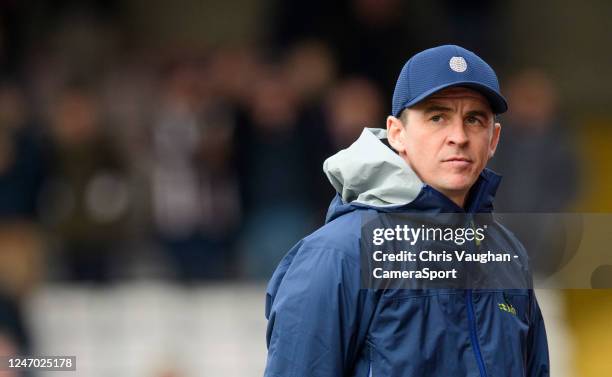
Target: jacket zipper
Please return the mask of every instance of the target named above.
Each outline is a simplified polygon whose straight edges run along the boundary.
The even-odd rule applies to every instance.
[[[475,356],[479,369],[481,377],[487,377],[486,371],[479,344],[477,336],[472,297],[472,288],[467,290],[466,300],[470,330],[471,339]]]
[[[484,362],[480,348],[477,335],[473,304],[472,295],[472,289],[466,289],[466,303],[468,314],[469,330],[475,356],[481,377],[487,377],[487,375]],[[444,198],[457,208],[459,213],[464,213],[470,220],[469,225],[473,227],[474,225],[472,213],[477,210],[478,199],[474,200],[471,207],[467,210],[458,206],[443,195],[440,194],[439,197]],[[478,245],[474,244],[478,251]],[[438,192],[433,189],[434,194]]]
[[[479,369],[481,377],[487,377],[484,361],[481,352],[477,335],[476,323],[475,319],[473,303],[473,289],[467,289],[466,302],[468,314],[468,318],[470,329],[470,334],[474,352],[475,356]],[[470,219],[469,224],[473,229],[475,226],[472,216],[468,215]],[[475,250],[479,252],[479,243],[474,242]]]

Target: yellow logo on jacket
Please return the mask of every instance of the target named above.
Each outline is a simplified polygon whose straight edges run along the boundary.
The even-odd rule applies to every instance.
[[[516,310],[511,304],[507,303],[499,303],[498,306],[500,310],[510,313],[516,316],[517,313]]]

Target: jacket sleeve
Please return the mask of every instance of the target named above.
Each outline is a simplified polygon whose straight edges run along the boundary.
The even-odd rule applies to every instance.
[[[281,278],[274,276],[268,288],[266,315],[268,319],[267,339],[268,353],[265,376],[272,377],[310,376],[315,377],[339,377],[348,373],[367,332],[366,325],[371,317],[373,306],[368,300],[367,290],[360,290],[360,272],[358,258],[350,258],[345,251],[329,248],[303,245],[295,253],[289,266],[285,266],[286,270]]]
[[[541,311],[534,292],[530,290],[531,319],[531,323],[528,336],[527,375],[529,377],[550,377],[550,370],[549,355],[546,331]]]

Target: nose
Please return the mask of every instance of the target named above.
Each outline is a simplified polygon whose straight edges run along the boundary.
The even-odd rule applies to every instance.
[[[449,133],[447,136],[447,142],[454,145],[461,146],[465,146],[468,142],[468,136],[466,132],[464,123],[459,117],[455,117],[452,122],[449,128]]]

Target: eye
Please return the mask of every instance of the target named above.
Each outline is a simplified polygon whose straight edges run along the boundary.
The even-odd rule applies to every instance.
[[[479,125],[483,124],[481,120],[478,118],[474,116],[468,116],[466,119],[466,123],[469,125]]]
[[[436,115],[435,115],[430,118],[430,120],[434,122],[435,123],[439,123],[443,120],[443,116],[440,114]]]

